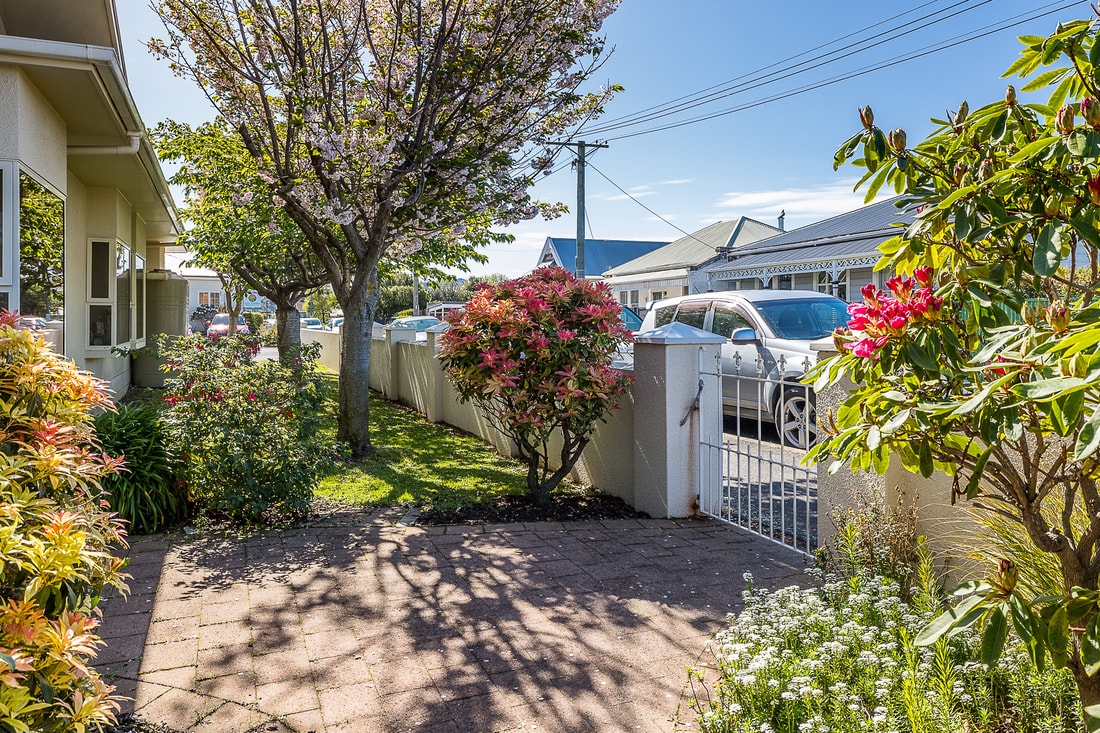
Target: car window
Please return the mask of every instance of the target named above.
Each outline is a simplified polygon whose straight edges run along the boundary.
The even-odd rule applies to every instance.
[[[716,305],[713,314],[711,330],[714,333],[727,339],[730,338],[734,330],[746,328],[753,328],[753,325],[742,315],[725,306]]]
[[[681,303],[676,313],[675,320],[689,326],[701,329],[703,329],[707,310],[709,306],[709,302],[700,302],[696,303]]]
[[[239,316],[238,319],[238,325],[246,325],[245,320],[243,316]]]
[[[848,320],[847,304],[837,298],[819,298],[753,303],[757,310],[779,338],[798,340],[813,340],[829,335],[838,327],[845,326]]]
[[[633,332],[640,330],[642,323],[642,319],[632,310],[628,307],[622,305],[620,316],[624,326],[629,330]]]
[[[673,305],[663,307],[658,308],[655,314],[655,327],[660,327],[668,324],[672,322],[674,318],[677,306]]]
[[[217,315],[211,320],[212,325],[228,325],[229,321],[229,316],[224,314]]]

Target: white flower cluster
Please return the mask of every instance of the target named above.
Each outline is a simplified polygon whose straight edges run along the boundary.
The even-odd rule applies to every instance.
[[[777,733],[926,733],[961,730],[982,731],[995,729],[998,719],[1029,720],[1031,725],[1018,730],[1061,731],[1074,729],[1076,717],[1072,680],[1063,670],[1038,675],[1029,669],[1026,655],[1019,644],[1010,645],[1003,665],[992,673],[970,661],[979,642],[976,634],[961,634],[935,647],[915,647],[912,641],[932,616],[918,613],[904,598],[897,583],[884,577],[824,578],[823,586],[813,589],[790,587],[772,591],[754,589],[749,575],[743,612],[711,643],[720,676],[694,703],[704,733],[773,731]],[[1035,702],[1039,699],[1067,701],[1058,708]]]

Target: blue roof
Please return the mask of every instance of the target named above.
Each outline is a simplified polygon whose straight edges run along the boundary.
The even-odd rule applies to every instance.
[[[620,265],[669,244],[667,241],[646,241],[591,239],[585,238],[585,275],[590,276],[597,276],[609,269]],[[557,254],[562,267],[572,271],[576,271],[576,238],[548,238]]]

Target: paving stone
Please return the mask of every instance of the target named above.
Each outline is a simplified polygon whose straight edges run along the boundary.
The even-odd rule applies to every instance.
[[[330,726],[349,721],[381,715],[383,711],[382,700],[374,684],[365,682],[318,691],[321,712],[325,723]]]
[[[303,678],[256,686],[257,708],[266,713],[274,715],[287,715],[315,710],[319,710],[319,703],[318,694],[310,679]]]
[[[725,615],[741,606],[742,572],[751,571],[761,585],[805,583],[801,556],[762,544],[745,533],[714,523],[647,520],[440,528],[393,528],[400,511],[355,512],[284,532],[231,533],[173,545],[174,538],[135,541],[135,595],[127,602],[116,594],[103,602],[103,636],[108,642],[96,664],[133,701],[181,731],[243,731],[259,722],[282,731],[440,731],[468,733],[517,729],[547,731],[673,731],[672,715],[686,716],[686,667],[697,663],[711,634],[725,625]]]

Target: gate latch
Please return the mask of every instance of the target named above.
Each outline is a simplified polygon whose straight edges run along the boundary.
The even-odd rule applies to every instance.
[[[680,422],[680,427],[683,427],[687,422],[694,411],[698,408],[700,399],[704,386],[704,382],[701,378],[698,383],[698,389],[693,402]]]

